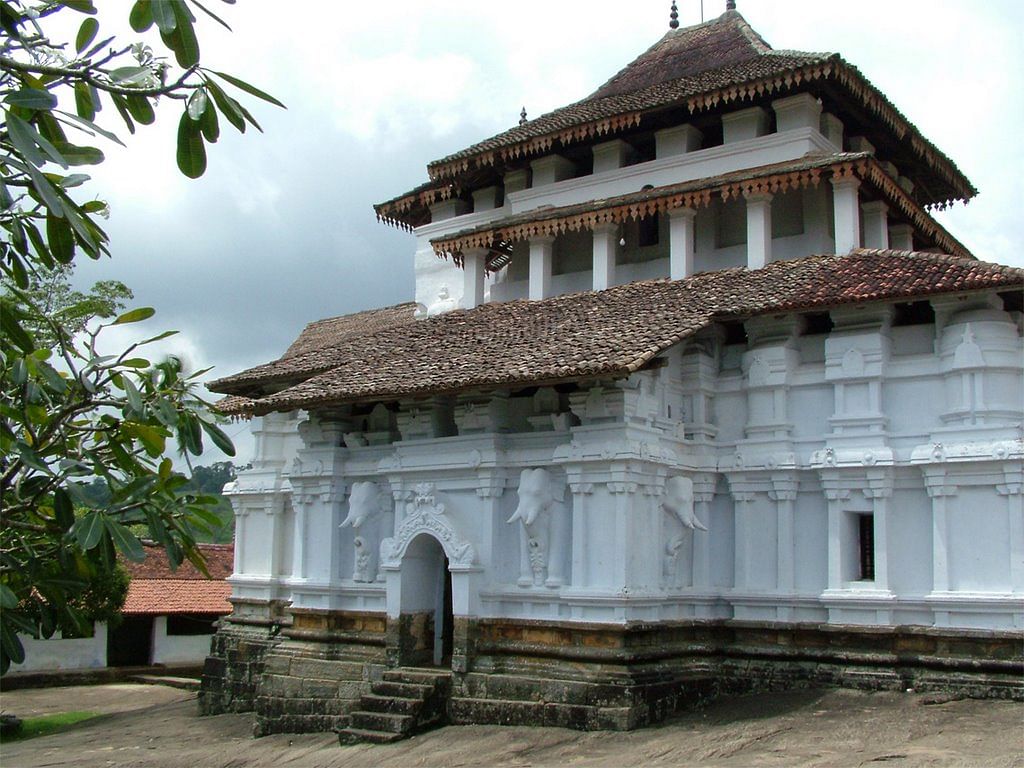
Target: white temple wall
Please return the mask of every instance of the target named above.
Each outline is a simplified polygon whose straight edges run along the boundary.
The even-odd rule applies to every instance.
[[[550,388],[518,396],[441,398],[368,413],[343,408],[298,430],[305,445],[291,460],[281,454],[291,438],[261,441],[264,452],[231,492],[240,519],[235,596],[289,599],[295,607],[384,611],[427,600],[412,591],[434,582],[410,577],[402,554],[417,534],[439,538],[452,564],[455,601],[473,615],[615,621],[715,615],[755,620],[991,627],[1024,626],[1024,510],[1021,505],[1021,340],[1016,324],[983,296],[948,306],[937,300],[938,340],[934,325],[891,327],[893,312],[881,306],[837,310],[832,333],[794,337],[805,325],[785,316],[747,324],[751,346],[716,342],[668,353],[663,368],[562,395]],[[669,477],[692,478],[691,499],[681,508],[709,530],[687,529],[667,506]],[[860,515],[873,518],[874,580],[861,579]],[[360,526],[342,525],[356,510],[370,515]],[[296,429],[287,419],[261,428]],[[370,554],[360,574],[359,552]],[[523,513],[538,512],[525,528]]]

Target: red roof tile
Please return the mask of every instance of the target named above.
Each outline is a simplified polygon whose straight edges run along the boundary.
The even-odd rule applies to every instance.
[[[146,558],[141,563],[123,561],[131,576],[126,601],[122,611],[126,614],[143,614],[158,615],[176,613],[226,614],[232,610],[227,598],[231,595],[231,586],[224,580],[233,573],[233,544],[199,544],[199,548],[205,559],[211,578],[206,577],[187,560],[172,571],[163,548],[155,545],[146,545]]]

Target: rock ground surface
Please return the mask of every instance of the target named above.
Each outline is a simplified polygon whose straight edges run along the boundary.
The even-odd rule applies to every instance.
[[[854,692],[839,690],[790,692],[723,699],[700,711],[681,715],[660,726],[627,733],[584,733],[560,729],[484,726],[445,727],[393,745],[340,747],[332,734],[251,737],[252,715],[244,714],[198,717],[194,693],[165,687],[121,684],[17,691],[0,696],[0,709],[25,716],[72,710],[104,711],[105,716],[58,734],[2,746],[0,762],[5,768],[143,766],[150,768],[201,766],[232,768],[263,766],[384,766],[623,766],[696,765],[719,766],[1024,766],[1024,705],[1001,701],[953,700],[933,695]]]

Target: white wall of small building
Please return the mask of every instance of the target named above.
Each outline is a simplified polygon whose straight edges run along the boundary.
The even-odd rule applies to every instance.
[[[70,671],[103,668],[107,663],[107,626],[105,622],[94,622],[93,637],[77,638],[63,638],[59,632],[48,639],[20,636],[25,652],[25,660],[22,664],[12,665],[10,673],[46,671]]]
[[[168,616],[155,616],[153,624],[151,658],[151,664],[180,664],[201,663],[210,654],[211,635],[207,634],[189,635],[168,635],[167,630]]]

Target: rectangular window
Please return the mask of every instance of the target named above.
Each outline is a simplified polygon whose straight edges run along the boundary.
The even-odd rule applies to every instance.
[[[639,220],[638,225],[638,243],[639,247],[646,247],[658,245],[659,241],[659,218],[656,213]]]
[[[215,629],[214,623],[219,617],[215,615],[176,614],[167,616],[167,628],[166,632],[168,636],[199,635],[209,635],[214,633]]]
[[[859,562],[860,580],[867,581],[873,581],[875,577],[874,523],[872,514],[859,514],[858,519],[859,549]]]

